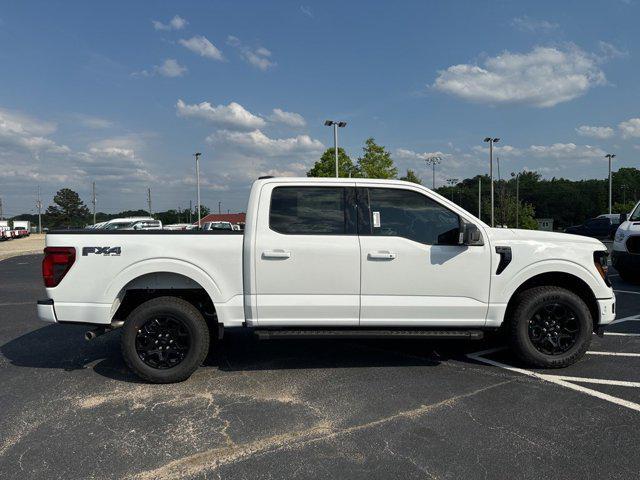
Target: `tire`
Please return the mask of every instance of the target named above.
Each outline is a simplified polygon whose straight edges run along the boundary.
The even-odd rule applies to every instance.
[[[124,324],[121,339],[122,354],[127,365],[137,376],[151,383],[174,383],[187,380],[202,363],[208,354],[210,342],[209,329],[201,313],[191,304],[179,298],[166,296],[153,299],[142,304],[131,312]],[[159,351],[153,346],[160,341],[165,351]],[[157,333],[160,340],[154,340]]]
[[[593,321],[590,310],[582,299],[572,292],[560,287],[544,286],[529,289],[519,295],[513,317],[510,323],[510,343],[513,350],[520,360],[533,367],[546,368],[562,368],[570,365],[582,358],[589,347],[593,331]],[[564,322],[569,328],[560,327],[558,333],[564,337],[571,336],[572,340],[553,338],[544,338],[551,334],[541,332],[540,323],[547,331],[554,330],[555,326],[548,327],[544,322],[549,311],[549,323],[555,323],[555,319],[564,317],[557,311],[568,313],[565,320],[561,320],[557,323]],[[565,351],[551,352],[542,350],[555,349],[560,342]],[[534,342],[533,337],[538,341],[537,346]],[[577,333],[567,333],[575,330]],[[550,341],[555,340],[555,345]]]

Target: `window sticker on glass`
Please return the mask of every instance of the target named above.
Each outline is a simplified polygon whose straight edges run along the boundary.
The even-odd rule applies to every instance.
[[[376,228],[380,228],[381,226],[380,212],[378,211],[374,211],[373,213],[372,211],[373,223],[373,227]]]

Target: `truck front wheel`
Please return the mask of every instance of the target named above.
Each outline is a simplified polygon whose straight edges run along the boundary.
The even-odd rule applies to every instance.
[[[593,322],[590,310],[581,298],[567,289],[553,286],[530,288],[519,295],[513,317],[510,322],[510,338],[512,348],[518,357],[530,366],[545,368],[561,368],[573,364],[583,356],[589,347],[593,330]]]
[[[186,380],[202,363],[207,355],[209,347],[209,332],[206,322],[199,311],[191,303],[176,297],[158,297],[142,304],[132,311],[125,322],[121,339],[122,354],[127,365],[136,374],[143,379],[153,383],[172,383]]]

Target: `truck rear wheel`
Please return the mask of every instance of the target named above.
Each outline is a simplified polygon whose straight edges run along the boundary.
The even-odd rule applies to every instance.
[[[518,357],[530,366],[545,368],[560,368],[568,366],[581,359],[590,345],[593,329],[593,322],[590,310],[582,299],[571,291],[558,287],[549,286],[532,288],[520,294],[510,325],[510,339],[512,348]]]
[[[198,368],[208,354],[209,344],[209,331],[206,323],[200,312],[191,303],[176,297],[160,297],[145,302],[132,311],[125,322],[121,339],[122,354],[127,365],[134,373],[143,379],[153,383],[171,383],[184,381]]]

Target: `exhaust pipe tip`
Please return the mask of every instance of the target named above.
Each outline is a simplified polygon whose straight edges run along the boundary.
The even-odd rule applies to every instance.
[[[90,341],[94,339],[98,336],[96,332],[92,330],[88,331],[87,331],[84,336],[86,341]]]

